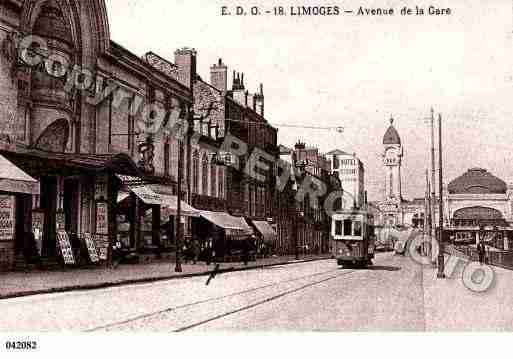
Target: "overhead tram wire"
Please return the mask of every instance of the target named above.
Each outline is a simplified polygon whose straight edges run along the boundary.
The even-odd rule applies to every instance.
[[[229,119],[225,119],[225,121],[249,124],[256,126],[265,126],[267,125],[275,127],[279,127],[292,128],[303,129],[322,130],[335,131],[339,133],[344,133],[344,127],[340,126],[322,127],[324,126],[311,126],[291,124],[283,124],[264,122],[246,121]]]

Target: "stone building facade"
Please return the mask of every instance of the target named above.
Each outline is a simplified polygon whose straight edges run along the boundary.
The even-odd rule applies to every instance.
[[[342,189],[338,176],[330,174],[331,166],[326,156],[322,155],[318,149],[313,147],[307,147],[304,143],[298,142],[293,149],[280,145],[280,154],[281,160],[290,164],[294,174],[281,192],[277,193],[276,197],[275,216],[278,220],[278,248],[282,253],[294,254],[296,244],[300,254],[321,253],[329,253],[330,218],[324,207],[328,195]],[[302,199],[297,197],[299,189],[306,184],[318,181],[326,185],[326,194],[318,198],[317,208],[314,203],[314,199],[307,194]],[[312,177],[313,181],[306,177]]]
[[[2,51],[0,58],[0,110],[1,122],[10,124],[3,129],[1,153],[40,182],[40,195],[28,196],[16,196],[16,229],[11,243],[6,244],[17,254],[22,254],[24,237],[33,230],[36,222],[42,225],[41,256],[51,258],[61,252],[59,231],[79,236],[92,234],[103,260],[109,258],[110,244],[118,237],[119,221],[129,221],[128,245],[137,250],[147,245],[160,246],[160,205],[146,203],[133,193],[128,194],[131,204],[122,209],[117,200],[119,191],[131,187],[119,176],[130,176],[142,183],[153,183],[170,195],[176,192],[177,159],[176,140],[160,131],[155,134],[148,132],[149,121],[156,116],[152,109],[158,106],[167,112],[176,109],[186,114],[192,105],[192,91],[180,81],[157,69],[110,39],[107,11],[103,0],[5,0],[0,5],[0,40]],[[151,224],[148,241],[140,230],[149,215]],[[11,260],[0,259],[8,269],[14,265]],[[29,35],[36,35],[38,40],[24,43]],[[22,50],[28,48],[24,56]]]
[[[205,81],[197,72],[196,65],[199,56],[195,50],[186,48],[175,51],[175,62],[171,63],[152,53],[145,54],[145,59],[149,63],[181,81],[191,78],[194,103],[194,134],[190,152],[188,156],[188,182],[191,195],[191,205],[200,210],[226,212],[236,217],[244,217],[248,223],[266,227],[269,233],[274,230],[269,228],[277,223],[273,222],[274,162],[277,157],[277,130],[265,120],[263,84],[259,86],[256,94],[251,94],[245,89],[244,74],[233,72],[232,87],[228,90],[228,67],[221,59],[210,67],[210,82]],[[249,175],[244,170],[255,150],[266,153],[268,170],[262,173],[264,177],[259,179]],[[237,142],[243,144],[227,163],[223,157],[228,151],[223,148],[228,138],[235,138]],[[255,233],[259,233],[255,225]]]

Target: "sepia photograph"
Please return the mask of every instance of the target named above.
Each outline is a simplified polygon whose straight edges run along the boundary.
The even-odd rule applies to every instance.
[[[290,356],[380,355],[380,346],[359,351],[382,334],[431,334],[413,344],[429,347],[435,333],[439,340],[472,333],[510,333],[513,329],[513,106],[513,2],[509,0],[380,0],[288,0],[0,0],[0,353],[42,352],[56,349],[61,334],[71,335],[69,343],[88,342],[97,347],[110,338],[123,350],[149,339],[187,345],[181,355],[289,355],[281,352],[279,334],[299,352]],[[323,350],[309,352],[319,339]],[[461,347],[469,350],[476,337]],[[239,350],[227,350],[237,340]],[[299,349],[309,341],[309,351]]]

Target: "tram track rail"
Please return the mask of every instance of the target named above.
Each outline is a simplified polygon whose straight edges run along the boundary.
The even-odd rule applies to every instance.
[[[93,332],[107,330],[131,324],[136,322],[153,318],[161,315],[210,303],[213,303],[249,294],[279,286],[326,275],[340,271],[339,268],[289,279],[247,289],[237,292],[180,305],[162,309],[148,313],[142,314],[126,319],[99,326],[85,330],[85,332]],[[171,332],[183,332],[237,313],[239,313],[295,293],[300,291],[349,274],[356,272],[354,269],[337,275],[332,275],[322,279],[307,283],[298,287],[283,291],[269,297],[247,305],[213,316],[173,330]]]

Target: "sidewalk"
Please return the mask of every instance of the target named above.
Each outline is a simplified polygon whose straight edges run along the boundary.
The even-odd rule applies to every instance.
[[[161,263],[145,264],[121,265],[114,269],[101,268],[89,269],[72,269],[60,271],[33,271],[26,273],[20,272],[0,273],[0,299],[26,296],[40,294],[80,290],[94,289],[107,287],[156,281],[209,275],[216,267],[212,263],[208,268],[204,262],[197,264],[182,264],[182,273],[175,273],[175,262],[159,262]],[[302,256],[298,262],[293,256],[273,257],[250,262],[246,266],[242,263],[226,263],[220,264],[220,272],[225,272],[254,269],[272,266],[306,262],[331,258],[329,255],[312,256]]]
[[[431,331],[513,331],[513,312],[512,308],[513,300],[513,277],[510,270],[497,267],[492,267],[495,279],[492,285],[486,292],[474,292],[468,289],[463,282],[462,273],[469,260],[464,258],[464,262],[460,263],[450,278],[437,279],[437,269],[430,266],[424,266],[422,271],[425,312],[425,330]]]

